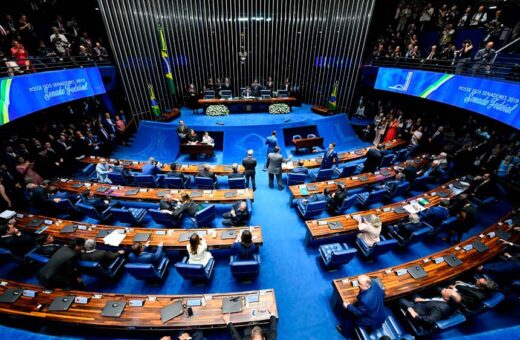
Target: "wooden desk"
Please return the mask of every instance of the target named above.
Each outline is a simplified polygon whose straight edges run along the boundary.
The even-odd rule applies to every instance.
[[[35,298],[22,296],[13,304],[0,303],[0,313],[5,317],[27,317],[29,322],[33,320],[51,321],[66,324],[87,326],[97,328],[106,328],[112,330],[136,330],[140,331],[157,330],[200,329],[225,328],[226,326],[222,318],[222,299],[226,297],[243,297],[254,294],[259,296],[259,302],[244,305],[242,312],[231,314],[231,320],[235,326],[244,326],[269,323],[270,316],[267,307],[274,304],[275,313],[278,317],[274,289],[221,294],[177,295],[153,295],[157,300],[147,300],[152,295],[132,294],[102,293],[83,291],[65,291],[58,289],[46,294],[40,286],[1,279],[9,283],[5,286],[0,286],[0,294],[11,288],[19,288],[37,291]],[[185,302],[189,299],[200,299],[204,296],[205,306],[192,307],[194,315],[188,318],[186,314],[181,315],[165,323],[161,322],[160,309],[179,300]],[[90,298],[87,304],[73,303],[67,312],[54,312],[47,310],[53,299],[64,296],[73,296]],[[101,314],[103,308],[111,300],[127,302],[120,318],[104,317]],[[132,307],[128,305],[129,300],[145,300],[143,307]],[[37,310],[38,304],[43,306],[41,310]],[[252,310],[256,310],[256,315],[252,315]],[[100,294],[101,298],[93,297]]]
[[[304,148],[306,148],[310,150],[314,147],[323,147],[323,145],[324,137],[316,137],[314,138],[310,138],[294,139],[291,141],[295,144],[296,150]]]
[[[176,189],[154,188],[142,188],[126,186],[119,186],[107,184],[91,183],[68,179],[64,179],[53,182],[53,185],[56,185],[59,190],[80,194],[88,188],[97,196],[106,197],[107,195],[111,197],[127,200],[131,200],[160,201],[163,197],[158,194],[170,193],[175,200],[180,200],[181,194],[186,193],[191,196],[195,193],[201,193],[200,197],[192,197],[193,201],[200,203],[233,203],[239,200],[244,200],[249,199],[254,202],[254,197],[253,190],[249,189],[231,189],[213,190],[191,189]],[[128,190],[140,190],[136,195],[125,195]],[[109,189],[103,193],[96,190],[101,187],[105,187]],[[226,193],[236,193],[231,197],[226,197]],[[74,187],[83,183],[81,187]]]
[[[177,164],[176,170],[183,173],[191,175],[196,175],[199,171],[199,169],[204,165],[198,164]],[[132,171],[142,171],[142,166],[148,162],[145,161],[119,160],[121,166]],[[232,165],[212,165],[211,171],[217,175],[228,175],[233,172],[232,169]],[[89,156],[91,157],[83,157],[80,161],[84,163],[91,164],[98,164],[101,157]],[[170,164],[161,164],[160,168],[162,172],[170,172],[171,170]],[[112,166],[116,159],[110,158],[106,158],[107,162]],[[238,170],[240,172],[244,172],[244,168],[241,164]]]
[[[127,230],[126,235],[119,247],[130,247],[133,243],[134,236],[139,233],[151,233],[150,239],[151,245],[157,245],[162,242],[165,249],[182,250],[186,248],[188,241],[180,242],[179,237],[183,234],[189,232],[206,231],[207,235],[205,238],[209,249],[221,249],[230,248],[236,240],[232,239],[221,239],[222,231],[236,230],[238,234],[243,230],[249,229],[253,236],[253,242],[259,246],[263,245],[263,241],[262,230],[260,226],[216,228],[203,229],[205,228],[189,229],[167,229],[135,227],[128,228],[110,225],[93,224],[69,220],[65,220],[39,215],[25,215],[17,219],[16,227],[20,230],[27,231],[32,233],[44,226],[48,226],[44,232],[49,234],[62,243],[67,243],[71,238],[80,237],[86,239],[95,239],[100,246],[104,245],[103,238],[96,238],[97,233],[102,230]],[[45,221],[52,221],[49,225],[44,223],[36,227],[27,226],[28,223],[36,218]],[[59,233],[64,227],[71,224],[79,226],[74,233]],[[213,231],[216,232],[214,237],[209,234]]]
[[[509,241],[514,242],[520,239],[520,232],[514,231],[512,227],[502,222],[510,218],[509,214],[495,224],[491,226],[481,233],[457,245],[431,255],[387,269],[383,269],[365,274],[373,278],[379,278],[385,288],[385,299],[390,300],[414,293],[418,291],[446,281],[455,277],[462,273],[477,267],[502,252],[506,247],[502,244],[498,242],[498,235],[490,238],[488,233],[503,230],[512,235]],[[333,288],[333,306],[338,307],[342,306],[344,302],[354,303],[359,292],[358,288],[353,286],[349,281],[356,280],[356,276],[347,278],[337,279],[332,282]],[[405,269],[415,265],[420,265],[428,274],[427,276],[417,280],[411,277],[409,272],[397,277],[396,271],[399,269]],[[463,263],[456,267],[451,267],[444,261],[437,264],[432,260],[451,254],[457,256]],[[490,249],[481,253],[474,249],[466,251],[463,248],[478,239]],[[484,238],[479,236],[484,234]]]
[[[180,145],[180,150],[181,154],[189,154],[192,156],[196,156],[204,154],[204,155],[209,156],[208,157],[213,155],[214,153],[214,147],[213,145],[197,142],[199,143],[184,143]]]
[[[354,151],[339,153],[338,154],[339,163],[343,163],[360,159],[365,157],[366,152],[371,148],[375,147],[370,145],[370,147],[359,149]],[[304,167],[309,168],[316,168],[320,167],[323,156],[318,156],[313,158],[304,160]],[[407,142],[403,140],[397,139],[390,142],[385,143],[385,149],[392,149],[403,146],[407,144]],[[294,167],[298,166],[298,160],[293,160],[292,162],[282,163],[282,168],[283,172],[288,172]]]
[[[402,163],[390,168],[383,168],[373,173],[365,173],[356,175],[351,177],[341,178],[337,178],[333,180],[309,183],[305,184],[288,186],[291,193],[291,199],[297,199],[307,197],[314,194],[323,193],[324,189],[328,189],[332,191],[336,190],[338,182],[345,185],[347,189],[353,189],[370,185],[385,181],[396,176],[398,171],[395,169],[399,167],[404,168],[404,163]],[[414,165],[416,168],[420,168],[427,164],[429,160],[419,157],[414,160]],[[306,188],[308,193],[304,195],[301,191],[301,189]]]
[[[438,187],[423,194],[407,199],[403,201],[387,205],[374,209],[367,210],[349,215],[340,215],[332,217],[315,220],[310,220],[306,221],[307,232],[306,239],[309,244],[316,240],[329,238],[356,233],[358,229],[358,222],[351,217],[375,214],[379,216],[383,224],[390,224],[395,223],[407,217],[410,213],[396,213],[393,208],[406,205],[410,202],[421,198],[425,198],[430,202],[424,207],[428,208],[440,204],[440,197],[437,193],[442,192],[446,193],[446,198],[452,198],[464,192],[468,187],[462,189],[458,189],[454,187],[448,188],[459,181],[453,180],[443,185]],[[333,230],[328,226],[327,222],[339,222],[343,228]],[[434,197],[431,193],[435,193]]]
[[[296,98],[292,97],[282,98],[270,98],[264,99],[257,97],[252,98],[243,98],[221,99],[199,99],[198,102],[199,105],[207,105],[205,106],[213,105],[217,105],[240,104],[256,104],[258,103],[267,104],[284,103],[289,105],[296,102]]]

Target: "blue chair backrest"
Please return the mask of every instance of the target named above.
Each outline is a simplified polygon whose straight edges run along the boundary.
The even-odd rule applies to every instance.
[[[177,271],[184,279],[191,280],[199,280],[201,279],[206,280],[210,277],[212,270],[207,270],[214,265],[214,259],[210,259],[210,261],[206,266],[209,268],[206,268],[200,264],[191,264],[187,263],[187,258],[184,258],[182,262],[178,262],[174,265]]]
[[[307,176],[306,174],[302,173],[288,173],[287,177],[288,183],[288,185],[296,185],[305,183]]]
[[[129,263],[125,264],[125,270],[130,274],[136,278],[141,279],[155,279],[160,278],[153,264],[143,263]]]
[[[402,195],[408,190],[409,186],[409,182],[408,181],[404,181],[400,183],[399,183],[397,187],[392,194],[392,196],[398,196]]]
[[[425,187],[429,180],[429,177],[425,175],[422,176],[418,177],[417,177],[414,182],[414,187]]]
[[[341,172],[338,177],[340,178],[347,177],[351,176],[356,171],[357,167],[356,163],[351,165],[347,165],[342,168]]]
[[[379,190],[374,190],[369,193],[369,196],[365,202],[365,205],[369,205],[371,204],[379,201],[382,200],[387,192],[385,189],[377,189]]]
[[[198,211],[195,216],[196,225],[199,227],[204,226],[211,223],[214,219],[216,214],[216,210],[215,205],[209,205]]]
[[[165,186],[169,188],[179,189],[184,188],[184,184],[182,178],[180,177],[164,177],[163,181],[164,181]]]
[[[62,199],[58,202],[54,202],[53,204],[54,208],[58,210],[59,211],[66,211],[75,210],[75,207],[69,199]]]
[[[196,176],[195,179],[195,184],[198,188],[205,189],[213,189],[214,187],[214,183],[212,178],[206,177],[202,177]]]
[[[424,226],[424,227],[420,229],[413,232],[410,241],[409,240],[408,244],[413,244],[418,242],[425,238],[425,237],[429,235],[429,234],[432,230],[432,228],[428,226]]]
[[[229,188],[232,189],[244,189],[245,187],[245,177],[237,177],[235,178],[228,178]]]
[[[383,157],[381,161],[380,166],[381,167],[385,167],[390,166],[394,158],[394,155],[392,154],[388,154],[384,156]]]
[[[231,256],[230,263],[230,267],[232,275],[237,278],[248,277],[252,277],[258,275],[260,268],[260,255],[254,254],[253,259],[245,260],[240,259],[236,256]]]
[[[34,249],[27,253],[25,256],[26,259],[33,261],[41,265],[43,265],[47,263],[49,260],[51,258],[37,253],[36,250],[38,248],[34,248]]]
[[[95,165],[93,164],[89,164],[83,168],[82,171],[83,175],[84,175],[88,178],[96,177],[95,170]]]
[[[328,265],[332,266],[337,265],[345,264],[349,262],[355,257],[357,253],[357,249],[355,248],[347,248],[349,249],[345,249],[338,251],[335,250],[331,252],[331,257],[330,261]]]
[[[456,217],[453,216],[448,218],[441,223],[441,229],[445,230],[449,230],[452,229],[457,221],[457,217]]]
[[[136,223],[137,221],[131,212],[131,211],[125,208],[111,208],[111,212],[114,218],[121,222],[130,223]]]
[[[92,206],[81,202],[76,204],[77,207],[86,215],[91,218],[100,220],[104,220],[109,216],[103,216]]]
[[[351,195],[353,196],[349,196],[343,200],[342,204],[338,209],[336,212],[339,213],[346,211],[352,207],[356,201],[357,197],[357,195]]]
[[[157,209],[149,209],[148,212],[152,218],[156,223],[161,224],[167,226],[172,226],[174,223],[170,214],[164,213]]]
[[[323,181],[331,179],[333,175],[333,169],[319,169],[316,177],[316,181]]]
[[[322,211],[325,209],[326,205],[326,201],[324,200],[317,200],[319,201],[314,201],[307,204],[307,206],[306,211],[309,212]]]
[[[382,235],[381,237],[381,241],[374,243],[373,248],[372,246],[372,251],[371,255],[374,256],[380,255],[385,253],[395,248],[398,244],[397,240],[393,239],[390,239],[386,240]]]
[[[127,183],[125,178],[124,177],[121,173],[116,173],[110,172],[112,173],[108,173],[108,178],[111,180],[113,184],[120,185],[124,185]]]
[[[402,150],[398,150],[395,154],[395,156],[393,160],[394,163],[404,161],[405,159],[406,153],[409,151],[406,149],[400,149]]]
[[[499,292],[495,292],[491,297],[483,301],[483,304],[488,308],[492,308],[494,307],[504,300],[505,296],[503,293]]]
[[[136,175],[134,181],[136,186],[155,186],[156,183],[153,175]]]
[[[358,339],[363,340],[377,340],[382,338],[386,336],[393,340],[399,340],[404,339],[408,340],[413,338],[412,336],[404,332],[400,326],[392,315],[388,315],[383,324],[379,329],[373,330],[369,333],[362,327],[356,327],[355,332]]]

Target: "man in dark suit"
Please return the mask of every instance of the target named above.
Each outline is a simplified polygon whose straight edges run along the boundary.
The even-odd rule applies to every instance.
[[[85,251],[81,257],[82,260],[99,262],[102,266],[106,267],[112,263],[117,257],[126,255],[124,250],[120,250],[116,252],[106,251],[107,250],[96,249],[96,241],[93,239],[89,239],[85,241]]]
[[[377,147],[369,149],[366,154],[366,158],[364,164],[363,170],[362,171],[363,173],[370,172],[375,172],[378,168],[381,162],[382,156],[381,150],[383,149],[383,144],[379,144]]]
[[[191,179],[189,176],[185,176],[182,172],[178,171],[176,171],[177,169],[177,164],[175,163],[171,163],[170,166],[171,171],[167,173],[167,175],[165,176],[170,177],[181,178],[183,185],[184,188],[188,188]]]
[[[256,189],[256,185],[255,180],[257,161],[253,156],[253,150],[248,150],[247,153],[247,157],[242,160],[242,165],[243,165],[245,169],[244,173],[246,180],[246,187],[249,187],[250,180],[251,180],[253,191],[257,190]]]
[[[449,288],[444,288],[441,292],[441,297],[435,297],[430,299],[418,297],[414,297],[413,302],[403,298],[399,302],[400,307],[408,312],[413,321],[422,326],[430,327],[435,326],[436,322],[448,318],[456,310],[455,306],[462,301],[460,294],[453,289]]]
[[[491,178],[490,174],[488,173],[487,173],[482,176],[482,179],[480,183],[476,185],[471,195],[479,199],[484,199],[488,197],[492,197],[496,195],[496,187]]]
[[[245,176],[243,174],[238,172],[238,165],[239,164],[235,163],[233,164],[232,165],[232,174],[231,172],[228,176],[228,178],[240,178]]]
[[[323,159],[320,166],[320,169],[328,169],[332,168],[334,163],[337,167],[339,163],[339,158],[337,152],[335,152],[335,148],[336,144],[334,143],[330,143],[326,152],[323,157]]]
[[[38,235],[36,239],[37,247],[34,252],[42,256],[51,257],[61,246],[55,243],[52,234],[43,233]]]
[[[196,176],[199,177],[211,178],[213,181],[215,187],[218,181],[216,175],[212,172],[211,171],[211,167],[209,164],[205,164],[202,169],[198,172]]]
[[[18,256],[22,256],[24,255],[35,246],[35,242],[30,236],[25,234],[20,231],[15,227],[16,221],[15,219],[10,219],[12,220],[2,222],[0,225],[0,248],[4,249],[9,250],[14,254]]]
[[[278,141],[277,136],[276,138],[277,132],[273,130],[271,136],[267,137],[265,143],[267,146],[266,154],[267,158],[266,163],[264,167],[264,172],[269,166],[269,154],[273,152],[274,152],[275,147],[279,146],[278,145]]]
[[[423,223],[421,223],[420,218],[418,214],[410,214],[408,217],[408,221],[397,225],[392,226],[388,226],[389,233],[394,235],[399,238],[405,241],[409,241],[411,239],[413,232],[417,231],[423,227]]]
[[[240,335],[231,321],[231,314],[224,314],[222,317],[227,326],[228,331],[231,335],[232,340],[275,340],[277,337],[277,322],[278,320],[275,313],[276,308],[275,308],[274,304],[267,307],[267,309],[270,314],[270,320],[268,328],[262,329],[259,325],[252,328],[246,328],[244,331],[243,337]]]
[[[178,135],[181,140],[181,143],[185,142],[187,136],[189,132],[189,129],[185,124],[183,120],[181,120],[180,119],[179,124],[176,130]]]
[[[304,168],[304,161],[305,160],[301,159],[299,160],[298,161],[298,166],[291,169],[290,173],[299,173],[303,174],[308,175],[309,171],[305,166]]]
[[[402,171],[402,172],[405,177],[406,181],[408,181],[412,186],[417,176],[417,170],[412,160],[409,160],[405,162],[405,167]]]
[[[225,226],[246,226],[249,221],[250,217],[250,213],[247,207],[247,203],[244,201],[237,201],[233,206],[230,212],[223,214],[224,219],[221,223]]]
[[[182,211],[181,207],[178,202],[174,199],[172,195],[168,194],[166,194],[163,199],[159,202],[159,209],[164,213],[166,213],[171,215],[176,219],[174,220],[180,221],[180,220],[182,216]]]
[[[106,112],[102,120],[101,121],[106,131],[110,133],[108,134],[115,136],[116,129],[116,125],[114,121],[112,119],[110,115],[110,113]]]
[[[47,289],[60,288],[66,289],[81,288],[85,288],[82,280],[78,272],[77,265],[77,261],[83,249],[85,240],[81,238],[75,238],[70,241],[68,245],[62,247],[55,252],[49,260],[40,270],[37,274],[37,277],[40,283]]]
[[[181,195],[181,206],[175,210],[174,214],[184,215],[185,214],[189,215],[191,217],[195,217],[195,216],[199,209],[199,204],[195,203],[188,194],[185,193]]]
[[[341,183],[339,183],[335,191],[327,195],[327,206],[328,210],[333,212],[334,211],[340,208],[346,198],[348,193],[345,185]]]
[[[461,281],[456,281],[455,284],[449,287],[456,290],[461,296],[461,301],[464,306],[471,310],[477,309],[481,307],[483,301],[489,298],[498,290],[498,286],[494,280],[485,277],[481,277],[476,279],[475,283],[473,284]]]
[[[145,263],[157,265],[161,262],[165,255],[163,251],[163,242],[159,243],[157,249],[153,252],[147,251],[150,245],[150,241],[147,241],[145,245],[140,242],[136,242],[132,245],[131,249],[131,253],[129,255],[128,259],[130,263]]]
[[[429,224],[434,227],[439,226],[449,215],[449,211],[448,209],[450,201],[449,198],[441,198],[439,206],[431,207],[425,210],[420,212],[419,215],[423,221]]]
[[[338,331],[348,337],[349,337],[353,330],[354,326],[359,326],[369,330],[374,330],[380,328],[387,316],[384,304],[384,298],[385,294],[383,290],[366,275],[361,275],[357,277],[359,292],[357,300],[354,304],[349,303],[348,301],[344,302],[344,307],[348,313],[348,316],[343,321],[341,325],[337,325]]]
[[[97,212],[101,213],[105,211],[106,209],[110,207],[119,208],[122,206],[120,202],[115,200],[111,201],[107,196],[105,199],[99,198],[94,196],[94,194],[91,190],[87,189],[82,194],[82,203],[87,204],[93,206],[96,210]]]
[[[282,173],[282,163],[289,161],[292,157],[292,155],[285,159],[280,153],[280,148],[277,146],[275,146],[274,151],[268,154],[268,166],[269,188],[273,188],[274,175],[275,177],[276,175],[279,191],[283,190]]]

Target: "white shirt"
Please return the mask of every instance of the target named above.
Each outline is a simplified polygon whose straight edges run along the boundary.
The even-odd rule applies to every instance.
[[[186,247],[189,255],[188,263],[193,264],[202,264],[204,267],[208,263],[211,258],[213,258],[211,253],[207,251],[207,244],[204,238],[200,238],[200,243],[195,254],[192,253],[190,244],[189,243]]]

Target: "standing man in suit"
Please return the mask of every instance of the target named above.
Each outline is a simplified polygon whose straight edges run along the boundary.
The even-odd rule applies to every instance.
[[[242,165],[243,165],[245,169],[244,173],[246,180],[246,187],[249,188],[249,184],[250,180],[251,180],[253,192],[254,191],[256,190],[256,185],[255,180],[257,161],[253,156],[253,149],[252,151],[251,149],[247,151],[247,157],[242,160]]]
[[[276,136],[277,132],[274,130],[271,135],[272,136],[267,137],[266,140],[265,144],[267,145],[267,154],[266,152],[267,160],[263,170],[264,172],[269,166],[269,159],[268,155],[273,152],[274,152],[275,147],[279,146],[278,145],[278,140]]]
[[[274,146],[274,151],[268,154],[268,166],[269,188],[273,188],[274,175],[276,175],[278,187],[280,191],[283,190],[282,173],[282,163],[289,161],[292,157],[292,155],[285,159],[280,153],[280,149],[278,146]]]
[[[231,321],[231,314],[224,314],[222,317],[223,321],[226,323],[228,331],[231,335],[232,340],[241,340],[245,339],[252,340],[275,340],[277,336],[277,322],[278,320],[275,313],[275,305],[270,305],[267,309],[270,314],[270,321],[269,325],[267,329],[263,329],[259,326],[254,327],[245,329],[243,338],[239,333]]]
[[[157,265],[161,262],[165,255],[163,251],[163,242],[159,243],[154,253],[147,250],[150,245],[150,241],[147,241],[145,245],[140,242],[135,242],[131,247],[131,252],[129,255],[128,259],[130,263],[141,263]]]
[[[335,143],[330,143],[328,147],[328,149],[324,156],[320,166],[320,169],[328,169],[332,168],[334,163],[337,167],[339,163],[339,158],[337,152],[334,150],[336,145]]]
[[[364,173],[369,172],[375,172],[379,166],[381,162],[382,156],[381,150],[383,149],[383,144],[378,144],[377,147],[369,149],[367,152],[365,156],[366,158],[362,172]]]
[[[125,250],[120,250],[116,252],[106,251],[107,250],[96,249],[96,241],[93,239],[89,239],[85,241],[85,251],[81,257],[82,260],[99,262],[103,267],[109,266],[117,257],[125,255]]]
[[[350,304],[348,301],[344,302],[344,307],[349,314],[342,324],[337,326],[338,331],[348,338],[356,325],[365,329],[372,330],[378,329],[383,323],[387,316],[384,304],[384,298],[385,294],[378,284],[373,284],[371,279],[366,275],[361,275],[357,278],[359,290],[356,303]]]
[[[181,143],[184,143],[189,132],[189,130],[188,126],[186,126],[183,120],[180,120],[177,129],[177,133],[181,141]]]
[[[142,175],[149,175],[156,176],[156,175],[161,173],[161,169],[157,166],[157,162],[154,157],[150,157],[148,161],[142,168]]]

